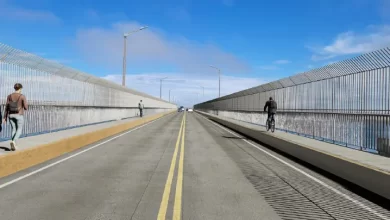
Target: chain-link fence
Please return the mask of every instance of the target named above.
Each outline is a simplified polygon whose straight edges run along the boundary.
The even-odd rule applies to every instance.
[[[11,47],[0,43],[0,106],[3,113],[7,95],[13,92],[13,87],[15,83],[21,83],[23,86],[23,93],[26,97],[31,108],[26,112],[26,116],[23,134],[30,135],[53,131],[102,122],[137,116],[138,111],[137,109],[138,103],[141,99],[145,107],[145,114],[151,114],[170,110],[176,108],[176,105],[143,93],[130,89],[109,81],[87,74],[23,51]],[[0,135],[0,140],[7,139],[10,135],[9,126],[8,124]]]
[[[264,125],[266,121],[266,115],[262,113],[265,102],[271,97],[278,103],[278,113],[276,119],[276,125],[278,129],[346,146],[388,155],[390,152],[389,141],[390,93],[390,47],[373,52],[293,76],[282,79],[196,105],[194,109],[210,112],[243,121]]]

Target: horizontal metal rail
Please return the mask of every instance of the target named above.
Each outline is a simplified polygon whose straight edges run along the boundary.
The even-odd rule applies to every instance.
[[[336,111],[338,112],[332,111],[314,110],[310,111],[306,110],[288,110],[280,109],[282,110],[277,110],[277,113],[275,114],[286,113],[296,113],[305,114],[309,113],[320,114],[328,114],[347,115],[354,115],[361,116],[359,115],[368,116],[390,116],[390,112],[376,111],[365,112],[361,111],[352,112],[346,111],[345,112],[341,111]],[[260,110],[237,110],[234,112],[253,113],[264,113],[264,111]],[[225,111],[222,109],[209,109],[207,110],[220,111]]]

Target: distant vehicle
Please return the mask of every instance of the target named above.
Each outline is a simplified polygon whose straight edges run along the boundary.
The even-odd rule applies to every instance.
[[[193,112],[193,109],[192,108],[188,108],[187,111],[189,112]]]
[[[182,106],[178,108],[178,112],[180,112],[184,111],[184,107]]]

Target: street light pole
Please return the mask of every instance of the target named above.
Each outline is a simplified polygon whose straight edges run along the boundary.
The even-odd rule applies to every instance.
[[[219,80],[219,97],[221,97],[221,78],[220,71],[218,68]]]
[[[127,51],[127,37],[131,34],[142,30],[148,28],[147,26],[143,27],[142,27],[136,30],[124,34],[124,46],[123,63],[123,69],[122,82],[122,86],[125,86],[126,74],[126,67]]]
[[[160,100],[162,97],[162,81],[167,78],[169,77],[165,77],[165,78],[160,79]]]
[[[193,106],[195,106],[195,104],[199,103],[199,95],[201,94],[197,93],[197,97],[196,102]]]
[[[127,46],[126,48],[127,44],[127,37],[128,36],[124,35],[124,48],[123,63],[123,69],[122,82],[122,86],[125,86],[125,82],[126,70],[126,64]]]
[[[171,102],[171,94],[170,96],[171,92],[171,88],[169,91],[169,102]]]
[[[210,66],[210,67],[218,70],[219,80],[219,98],[220,96],[221,92],[220,94],[221,88],[220,89],[221,82],[221,78],[220,69],[216,67],[212,66]]]

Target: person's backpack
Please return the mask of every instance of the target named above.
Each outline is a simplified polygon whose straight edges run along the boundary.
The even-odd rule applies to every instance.
[[[270,108],[272,109],[276,109],[277,107],[277,106],[276,102],[272,100],[271,102],[270,100]]]
[[[22,95],[20,95],[16,101],[13,101],[12,99],[12,95],[10,98],[10,102],[8,104],[8,109],[9,113],[11,113],[12,115],[12,113],[16,114],[14,113],[19,113],[19,108],[18,104],[19,100]]]

